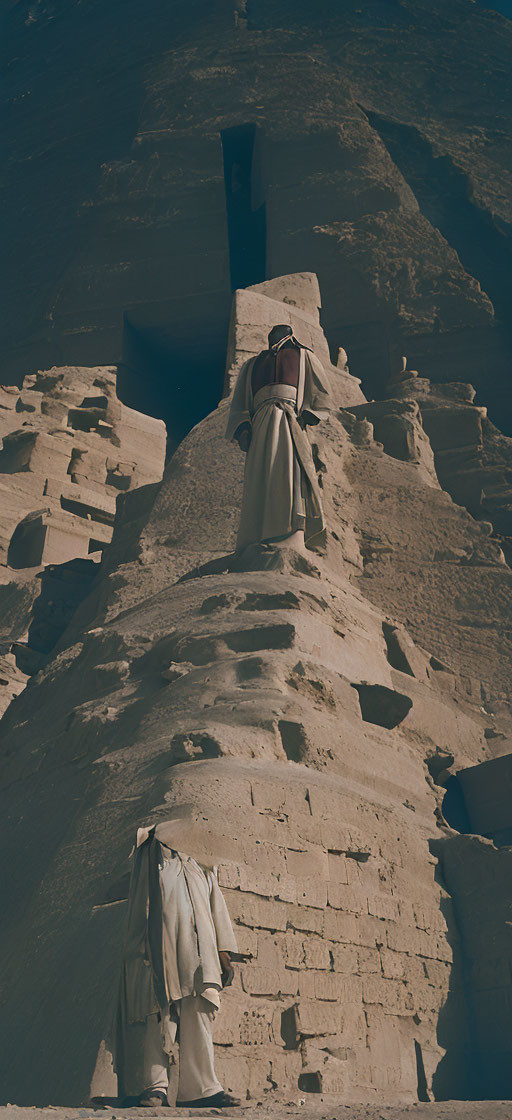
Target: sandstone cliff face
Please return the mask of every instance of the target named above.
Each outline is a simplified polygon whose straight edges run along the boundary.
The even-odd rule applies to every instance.
[[[227,401],[194,429],[175,453],[140,537],[143,510],[129,496],[99,583],[75,616],[50,662],[11,706],[3,722],[2,810],[9,827],[5,850],[7,922],[1,937],[8,1031],[3,1039],[6,1100],[66,1102],[87,1097],[95,1068],[94,1091],[113,1091],[104,1040],[115,994],[127,888],[128,855],[136,825],[173,816],[192,855],[216,861],[245,959],[215,1025],[218,1070],[224,1084],[245,1095],[297,1089],[338,1093],[344,1101],[470,1095],[504,1082],[512,1041],[504,1025],[501,1055],[491,1076],[481,1044],[497,977],[470,972],[482,949],[468,910],[468,841],[451,829],[442,813],[441,773],[475,765],[506,746],[499,721],[509,710],[504,666],[511,638],[484,599],[509,612],[512,577],[488,525],[476,521],[440,487],[418,402],[370,422],[360,387],[342,363],[328,368],[335,408],[315,439],[314,453],[329,525],[326,553],[303,556],[263,547],[233,556],[243,469],[241,453],[223,440]],[[226,385],[245,356],[261,348],[269,322],[285,321],[326,360],[314,277],[302,274],[237,292],[230,333]],[[485,915],[489,931],[509,953],[505,912]],[[23,1071],[11,1029],[23,1007]],[[485,853],[498,879],[506,862],[489,841]],[[479,1018],[467,1014],[478,982]],[[507,982],[503,973],[498,981],[505,1007]]]
[[[367,396],[380,395],[400,352],[433,381],[471,381],[494,422],[511,426],[508,327],[510,244],[510,21],[467,0],[372,0],[371,4],[269,0],[224,0],[220,5],[173,3],[172,19],[164,0],[135,4],[21,0],[5,14],[8,164],[2,169],[12,221],[9,238],[17,278],[10,275],[4,299],[7,328],[2,343],[5,377],[17,378],[37,364],[123,363],[122,387],[127,403],[165,417],[176,441],[219,401],[231,290],[289,272],[316,271],[322,285],[325,329],[331,347],[348,346],[355,375],[363,377]],[[183,367],[200,392],[187,393],[180,380]],[[204,374],[203,338],[208,337],[210,373]]]
[[[25,377],[20,391],[13,387],[0,388],[0,502],[0,593],[2,606],[0,676],[0,711],[23,689],[28,675],[36,672],[60,636],[94,579],[103,548],[112,538],[118,495],[161,480],[165,455],[165,428],[163,423],[126,407],[115,396],[116,371],[110,368],[63,368],[55,368]]]

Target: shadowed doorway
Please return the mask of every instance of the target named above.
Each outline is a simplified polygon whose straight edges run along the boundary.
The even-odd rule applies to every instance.
[[[118,367],[117,393],[123,403],[141,412],[164,420],[167,428],[167,459],[190,430],[217,406],[222,395],[225,367],[229,313],[229,302],[211,299],[201,307],[201,300],[179,300],[171,311],[168,306],[161,318],[146,308],[126,312],[124,318],[122,359]]]

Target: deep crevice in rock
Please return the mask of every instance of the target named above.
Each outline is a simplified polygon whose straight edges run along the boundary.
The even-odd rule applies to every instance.
[[[416,1040],[414,1041],[417,1075],[417,1089],[418,1101],[423,1102],[428,1102],[430,1099],[427,1088],[427,1084],[421,1044]]]
[[[392,667],[411,676],[415,675],[400,641],[400,636],[398,627],[384,621],[382,625],[386,648],[387,660]]]
[[[304,728],[301,724],[293,721],[285,720],[279,721],[279,731],[284,751],[288,760],[299,763],[304,762],[307,754],[307,741]]]
[[[442,801],[441,810],[446,823],[454,830],[462,834],[467,834],[471,832],[471,825],[465,802],[463,791],[457,776],[453,775],[446,782],[446,792]]]
[[[229,244],[231,284],[233,290],[262,282],[266,277],[266,205],[264,200],[261,171],[261,132],[253,122],[223,130],[221,134],[223,153],[225,188]]]

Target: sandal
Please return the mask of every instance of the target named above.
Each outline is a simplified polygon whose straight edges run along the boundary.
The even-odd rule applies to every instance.
[[[241,1104],[241,1100],[222,1090],[211,1096],[191,1101],[176,1101],[176,1108],[186,1107],[190,1108],[211,1107],[221,1108],[228,1107],[239,1107]]]
[[[137,1102],[140,1107],[169,1107],[168,1102],[167,1093],[162,1090],[154,1089],[149,1089],[141,1093]]]

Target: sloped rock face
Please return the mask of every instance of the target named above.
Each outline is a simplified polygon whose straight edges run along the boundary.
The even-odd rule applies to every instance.
[[[485,657],[462,618],[452,640],[454,597],[448,562],[436,556],[441,536],[449,548],[471,548],[476,559],[458,588],[455,607],[490,625],[482,590],[510,605],[512,576],[499,551],[487,552],[488,531],[439,488],[418,410],[406,414],[411,459],[397,459],[374,440],[371,422],[357,416],[362,390],[343,365],[328,369],[335,409],[315,438],[314,454],[330,529],[324,555],[254,547],[241,558],[232,554],[241,494],[242,456],[223,440],[228,401],[192,431],[174,456],[138,543],[134,544],[141,509],[120,529],[102,582],[77,613],[54,657],[3,718],[2,812],[9,827],[4,858],[8,873],[1,955],[6,994],[3,1095],[9,1100],[69,1102],[86,1099],[95,1067],[94,1091],[113,1091],[102,1050],[115,994],[124,921],[129,851],[137,824],[175,817],[181,845],[199,859],[216,860],[245,961],[215,1023],[216,1061],[223,1083],[244,1095],[293,1090],[333,1092],[349,1100],[401,1100],[470,1095],[476,1038],[468,1015],[465,959],[448,880],[443,880],[431,839],[451,833],[441,813],[440,770],[475,764],[489,756],[491,713],[466,663]],[[278,316],[322,351],[315,280],[302,274],[295,288],[293,276],[236,294],[227,375],[263,344],[266,325]],[[487,673],[496,690],[507,639],[499,628]],[[22,1009],[25,1041],[21,1058],[14,1028]],[[441,662],[439,649],[453,641],[453,655]]]
[[[25,377],[21,389],[9,387],[0,388],[0,501],[0,593],[2,606],[1,712],[25,684],[27,676],[35,672],[56,643],[94,579],[102,551],[112,538],[118,494],[161,480],[165,456],[165,430],[163,422],[141,415],[123,405],[116,396],[116,370],[109,368],[64,368],[55,368]]]
[[[426,379],[405,371],[403,378],[389,386],[389,393],[403,401],[401,408],[411,408],[410,401],[415,401],[421,412],[422,423],[433,451],[436,471],[442,486],[450,493],[456,502],[466,507],[474,517],[490,521],[507,557],[510,558],[512,527],[512,439],[506,436],[489,420],[486,408],[475,404],[475,389],[466,383],[448,383],[442,386],[434,385]]]
[[[127,403],[161,410],[178,440],[199,416],[195,410],[199,398],[205,415],[218,401],[232,289],[290,272],[317,271],[324,296],[324,323],[331,348],[349,347],[353,372],[363,378],[368,396],[380,395],[396,355],[404,352],[433,381],[471,380],[495,423],[511,425],[507,278],[510,260],[510,21],[467,0],[373,0],[372,4],[293,3],[289,0],[227,0],[217,6],[174,4],[171,22],[164,0],[152,0],[143,13],[135,2],[44,4],[21,0],[6,16],[9,163],[4,170],[18,275],[5,294],[4,376],[15,379],[35,364],[122,362]],[[167,376],[176,381],[185,364],[199,390],[178,401]],[[209,344],[210,370],[205,377],[203,337]]]

